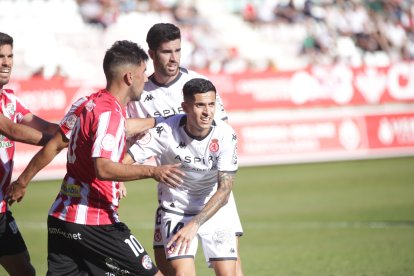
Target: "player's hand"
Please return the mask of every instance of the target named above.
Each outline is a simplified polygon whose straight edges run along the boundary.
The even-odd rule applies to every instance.
[[[119,190],[118,188],[119,196],[119,200],[127,196],[127,189],[124,183],[122,182],[120,182],[119,185]]]
[[[180,229],[171,239],[167,244],[167,254],[171,254],[176,253],[179,255],[188,254],[192,240],[194,239],[197,233],[199,228],[198,224],[193,221],[190,221],[187,225]]]
[[[25,194],[27,185],[25,185],[17,180],[13,182],[12,182],[8,188],[6,192],[6,196],[8,204],[11,206],[15,201],[20,202],[23,198]]]
[[[160,182],[164,183],[168,186],[172,188],[175,188],[181,185],[183,181],[182,177],[186,174],[178,168],[182,165],[179,163],[176,164],[170,165],[165,165],[159,166],[155,168],[154,179]]]

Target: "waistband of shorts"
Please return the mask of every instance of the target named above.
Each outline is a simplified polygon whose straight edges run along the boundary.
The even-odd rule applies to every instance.
[[[193,213],[184,213],[168,209],[163,206],[160,206],[160,207],[164,212],[171,213],[178,215],[185,216],[194,216],[198,214]]]

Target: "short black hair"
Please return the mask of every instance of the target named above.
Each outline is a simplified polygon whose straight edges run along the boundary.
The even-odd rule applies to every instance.
[[[212,82],[206,79],[200,78],[194,78],[185,83],[183,87],[183,93],[184,101],[192,101],[194,98],[194,94],[202,93],[206,93],[212,91],[216,93],[216,89]]]
[[[157,23],[151,27],[147,34],[146,41],[150,50],[157,50],[162,43],[175,40],[177,39],[181,39],[181,35],[180,30],[178,27],[173,24],[169,23]]]
[[[139,65],[144,62],[148,62],[148,56],[142,48],[137,44],[133,42],[125,40],[116,41],[106,52],[103,62],[103,69],[108,82],[113,79],[116,67],[120,65],[124,65],[128,64]]]
[[[13,47],[13,38],[9,35],[5,33],[0,32],[0,46],[5,45],[11,45],[9,46]]]

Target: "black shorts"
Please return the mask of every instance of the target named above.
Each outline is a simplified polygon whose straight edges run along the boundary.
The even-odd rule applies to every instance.
[[[22,236],[13,217],[11,212],[7,211],[6,213],[1,213],[0,216],[0,257],[7,255],[13,255],[21,253],[27,250],[27,248]]]
[[[121,223],[110,225],[92,226],[66,222],[50,216],[48,218],[48,270],[47,275],[137,275],[152,275],[157,274],[158,270],[143,247],[133,235],[125,224]]]

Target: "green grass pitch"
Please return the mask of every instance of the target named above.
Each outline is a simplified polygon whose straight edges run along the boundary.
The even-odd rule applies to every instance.
[[[285,276],[316,275],[345,276],[414,275],[414,157],[400,158],[255,167],[241,167],[237,175],[234,192],[245,233],[240,242],[240,249],[245,275],[250,276],[278,275]],[[32,182],[23,201],[12,206],[13,213],[27,244],[38,275],[46,275],[47,238],[46,225],[47,212],[59,189],[60,181]],[[152,256],[151,241],[156,191],[154,180],[127,182],[128,196],[121,201],[120,217],[131,229],[133,233],[143,244]],[[196,259],[198,275],[214,275],[212,270],[206,268],[203,255],[200,249]],[[6,275],[4,270],[0,267],[0,275]]]

